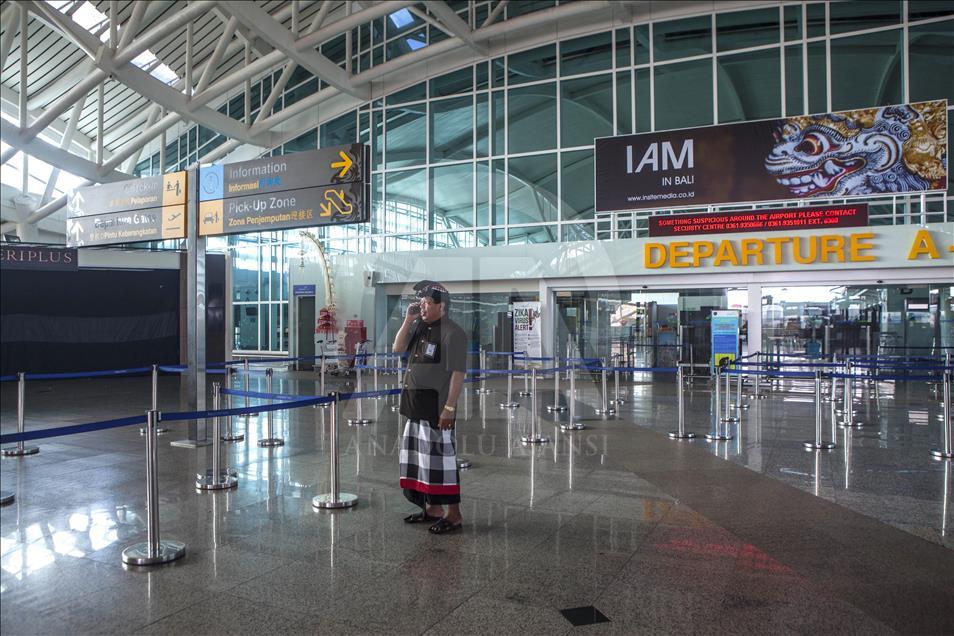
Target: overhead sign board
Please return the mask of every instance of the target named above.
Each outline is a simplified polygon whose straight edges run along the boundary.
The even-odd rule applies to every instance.
[[[945,190],[947,181],[947,101],[932,101],[821,114],[604,138],[595,140],[595,212],[669,208],[741,202],[825,199]]]
[[[67,246],[76,247],[185,238],[187,226],[186,200],[187,196],[187,173],[183,171],[169,174],[76,189],[70,196],[67,205]]]
[[[279,230],[301,227],[362,222],[367,220],[366,213],[365,185],[359,181],[347,184],[322,186],[265,194],[259,194],[200,202],[199,234],[203,236]]]
[[[344,224],[368,221],[369,173],[368,149],[363,143],[336,147],[199,169],[199,234],[205,236],[247,232],[269,231],[332,224]]]
[[[654,237],[746,232],[779,231],[802,229],[825,229],[841,227],[859,227],[868,225],[868,204],[771,209],[676,215],[657,215],[649,218],[649,236]]]

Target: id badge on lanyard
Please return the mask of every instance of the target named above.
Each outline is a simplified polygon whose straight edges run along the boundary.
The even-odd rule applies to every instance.
[[[425,343],[424,355],[425,358],[433,360],[435,358],[437,351],[437,344],[433,343]]]

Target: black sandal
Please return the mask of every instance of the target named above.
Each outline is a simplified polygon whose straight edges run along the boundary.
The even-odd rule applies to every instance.
[[[420,512],[412,514],[404,518],[404,522],[411,524],[437,521],[441,518],[427,515],[425,511]]]
[[[442,518],[430,527],[428,531],[434,534],[442,534],[457,531],[462,529],[462,521],[455,524],[450,522],[446,518]]]

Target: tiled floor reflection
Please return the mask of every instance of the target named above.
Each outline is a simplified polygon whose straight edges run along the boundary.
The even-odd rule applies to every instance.
[[[316,512],[310,498],[329,489],[329,411],[313,408],[274,414],[274,430],[287,444],[266,450],[255,443],[265,435],[265,417],[234,421],[247,440],[226,445],[228,463],[239,475],[238,489],[214,494],[195,492],[194,474],[207,468],[210,449],[188,450],[167,444],[187,434],[181,423],[159,439],[161,533],[187,543],[187,557],[170,565],[144,569],[123,567],[119,554],[145,533],[144,442],[136,427],[42,440],[38,456],[0,461],[2,487],[18,497],[0,513],[0,625],[4,634],[95,633],[567,633],[582,631],[605,633],[953,633],[954,624],[954,554],[951,463],[934,461],[928,451],[939,443],[941,406],[927,384],[858,383],[855,410],[863,428],[832,429],[830,404],[824,404],[823,435],[839,445],[832,451],[806,452],[801,445],[814,434],[814,405],[809,384],[775,382],[760,389],[767,399],[748,399],[729,441],[709,443],[700,437],[713,428],[709,382],[696,380],[685,392],[687,429],[701,435],[693,441],[671,441],[665,434],[677,426],[674,382],[642,376],[624,378],[617,416],[597,416],[598,385],[580,379],[577,414],[588,428],[564,433],[558,425],[568,417],[541,410],[552,401],[552,384],[541,382],[539,430],[549,443],[530,448],[519,442],[532,426],[527,397],[517,411],[502,410],[504,382],[491,382],[494,393],[476,396],[471,385],[459,403],[458,449],[474,463],[463,475],[465,530],[439,538],[400,520],[412,509],[396,486],[400,425],[391,399],[362,402],[369,426],[347,427],[356,405],[346,404],[340,420],[340,487],[361,497],[357,508],[338,512]],[[137,414],[149,403],[148,379],[29,383],[26,427],[43,428]],[[314,394],[314,374],[280,372],[275,375],[275,392]],[[2,432],[15,430],[15,386],[0,386]],[[574,627],[560,610],[592,606],[609,621]],[[160,409],[180,411],[176,378],[161,378]],[[328,384],[346,388],[347,379]]]

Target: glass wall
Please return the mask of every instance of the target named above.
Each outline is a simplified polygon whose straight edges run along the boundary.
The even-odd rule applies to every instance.
[[[804,354],[911,355],[932,355],[954,352],[954,309],[951,286],[921,285],[891,286],[811,286],[763,288],[762,307],[763,351]]]
[[[508,312],[513,302],[536,301],[540,298],[537,293],[521,293],[515,291],[511,293],[454,294],[449,314],[450,318],[462,327],[469,337],[468,351],[477,351],[481,349],[493,350],[495,346],[495,329],[499,314]],[[407,305],[414,299],[389,294],[387,300],[388,314],[386,342],[392,342],[403,321]]]
[[[370,144],[372,161],[372,208],[370,224],[317,229],[329,253],[405,251],[646,236],[646,217],[656,211],[596,215],[593,208],[593,140],[597,137],[943,98],[954,108],[954,2],[884,0],[876,2],[809,2],[739,9],[627,26],[516,50],[424,80],[306,130],[270,153],[284,154],[355,141]],[[354,73],[449,37],[415,13],[402,9],[354,29]],[[139,163],[138,175],[185,168],[225,140],[199,126],[167,144],[162,167],[157,153]],[[241,346],[280,350],[282,311],[243,315]],[[919,201],[888,197],[870,200],[872,225],[920,222]],[[255,81],[247,114],[242,91],[230,96],[217,110],[239,120],[252,121],[280,75],[277,71]],[[300,67],[275,105],[277,111],[321,89],[324,85]],[[449,3],[468,24],[480,26],[493,8],[491,2]],[[954,219],[954,210],[934,195],[927,203],[927,222]],[[559,4],[554,2],[510,2],[501,18],[506,19]],[[321,44],[321,53],[345,66],[344,35]],[[286,290],[255,303],[286,301]],[[272,250],[274,241],[262,239],[259,249]],[[272,266],[265,252],[256,260]]]

